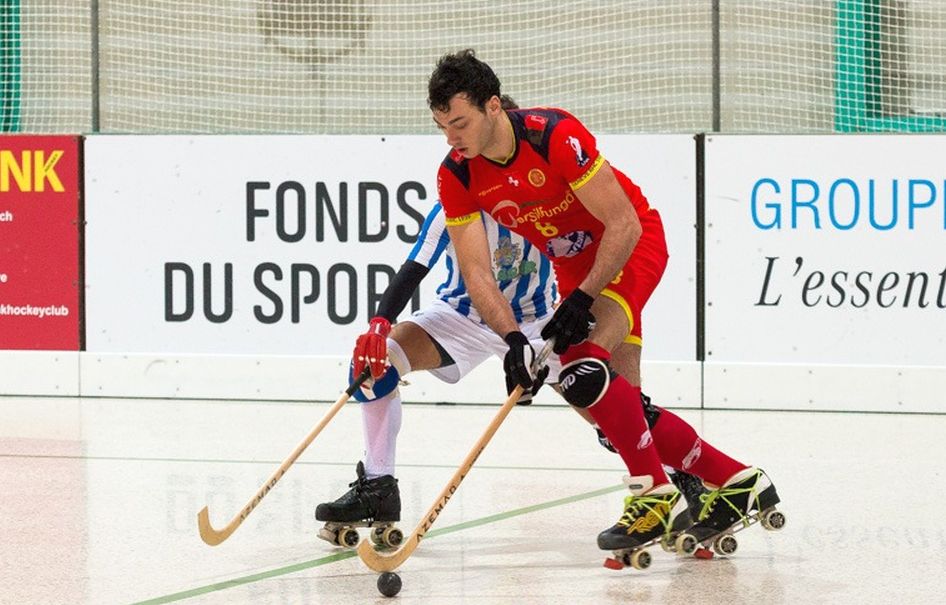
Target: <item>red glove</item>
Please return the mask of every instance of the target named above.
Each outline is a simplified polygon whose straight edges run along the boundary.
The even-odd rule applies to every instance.
[[[391,325],[388,320],[379,316],[370,319],[368,331],[357,338],[352,358],[354,375],[358,377],[367,365],[370,369],[372,378],[379,379],[383,376],[388,366],[386,340],[391,330]]]

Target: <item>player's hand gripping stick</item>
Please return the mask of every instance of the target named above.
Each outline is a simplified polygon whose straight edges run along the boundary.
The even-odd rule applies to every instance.
[[[571,346],[580,343],[587,339],[595,324],[595,318],[590,309],[595,299],[580,289],[576,288],[561,303],[554,313],[551,319],[542,330],[541,337],[546,340],[555,339],[554,353],[561,355]]]
[[[366,366],[370,368],[372,378],[376,380],[381,378],[385,373],[387,365],[387,353],[386,340],[391,331],[391,323],[384,317],[376,316],[370,320],[368,330],[357,338],[352,357],[353,361],[353,374],[359,376]]]

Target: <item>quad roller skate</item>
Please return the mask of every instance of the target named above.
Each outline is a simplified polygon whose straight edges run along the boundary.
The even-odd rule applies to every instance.
[[[773,531],[782,529],[786,520],[784,514],[774,507],[780,500],[772,482],[762,470],[750,467],[737,474],[724,485],[703,497],[703,506],[696,523],[678,537],[675,544],[678,553],[684,555],[692,554],[701,558],[710,558],[715,554],[727,556],[735,553],[739,545],[733,534],[758,522],[767,530]]]
[[[703,495],[710,493],[699,477],[676,469],[670,469],[668,473],[668,477],[681,493],[686,501],[689,515],[691,520],[697,520],[703,505]]]
[[[360,538],[356,528],[361,527],[371,528],[370,538],[376,546],[387,548],[397,548],[403,541],[403,532],[394,525],[399,520],[400,510],[399,490],[396,479],[389,475],[371,479],[366,478],[363,462],[358,462],[356,469],[357,479],[349,485],[350,490],[333,502],[322,503],[317,506],[315,513],[315,519],[326,523],[318,532],[318,537],[335,545],[347,548],[354,548],[359,544]]]
[[[629,477],[624,479],[632,494],[625,498],[625,511],[615,525],[599,534],[597,539],[599,548],[613,551],[613,557],[606,559],[604,566],[613,569],[621,569],[628,566],[641,570],[648,568],[653,560],[647,548],[659,543],[665,550],[674,551],[677,537],[691,526],[691,522],[685,500],[679,490],[668,484],[651,491],[653,479],[650,475],[641,477]]]

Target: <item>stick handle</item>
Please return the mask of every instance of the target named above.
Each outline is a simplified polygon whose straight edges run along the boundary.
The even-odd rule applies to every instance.
[[[442,491],[421,522],[415,530],[413,535],[418,542],[429,529],[465,477],[469,472],[500,426],[521,396],[524,390],[521,386],[517,386],[497,412],[493,419],[477,442],[466,456],[446,487]],[[532,370],[538,370],[552,351],[553,341],[549,340],[545,344],[533,362]]]

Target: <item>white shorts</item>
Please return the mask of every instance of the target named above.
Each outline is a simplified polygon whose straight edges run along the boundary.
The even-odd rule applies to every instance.
[[[407,320],[419,326],[451,356],[454,364],[428,371],[446,383],[456,383],[493,354],[502,360],[510,347],[488,325],[478,323],[459,313],[447,303],[438,299],[428,307],[417,311]],[[519,327],[529,340],[537,354],[546,343],[540,338],[540,331],[551,317],[551,313],[542,319],[520,323]],[[558,377],[561,367],[558,355],[551,353],[547,360],[550,370],[547,384],[553,383]]]

